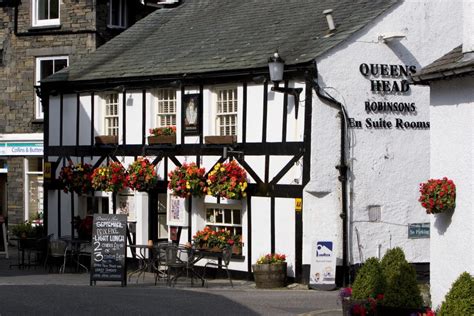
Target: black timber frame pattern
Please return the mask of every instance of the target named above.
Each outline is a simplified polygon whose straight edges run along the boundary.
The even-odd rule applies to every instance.
[[[44,133],[45,137],[45,161],[49,161],[49,157],[59,157],[58,161],[70,160],[70,156],[79,157],[83,162],[85,157],[100,157],[94,167],[100,165],[105,159],[117,161],[118,156],[156,156],[153,162],[154,166],[162,160],[164,165],[164,174],[168,175],[168,162],[172,161],[175,165],[181,165],[176,156],[195,156],[198,164],[201,156],[220,156],[219,162],[227,160],[223,156],[223,148],[229,145],[207,145],[203,143],[202,122],[202,101],[204,85],[209,86],[223,81],[201,80],[197,85],[194,81],[186,84],[180,81],[181,93],[186,92],[186,87],[193,89],[199,87],[201,105],[199,117],[201,121],[199,125],[200,131],[199,144],[157,145],[146,145],[146,94],[153,88],[143,85],[141,89],[136,86],[130,87],[121,86],[119,93],[123,93],[123,108],[126,108],[126,91],[132,91],[142,90],[142,144],[126,144],[125,112],[123,118],[123,144],[115,145],[95,146],[93,140],[95,105],[93,96],[100,91],[114,91],[116,85],[94,89],[72,90],[68,88],[59,89],[60,102],[59,145],[54,147],[49,144],[49,96],[58,94],[58,90],[42,86],[42,100],[45,111],[44,115],[45,121]],[[267,113],[276,109],[268,109],[268,96],[269,90],[266,82],[262,85],[263,103],[262,141],[258,143],[250,143],[246,141],[248,128],[247,124],[248,106],[247,85],[250,80],[238,80],[226,78],[229,82],[243,85],[243,95],[242,124],[239,128],[242,134],[242,143],[232,144],[233,152],[241,152],[246,156],[265,156],[265,172],[262,180],[241,155],[228,154],[228,159],[236,159],[243,167],[255,182],[248,185],[247,210],[248,226],[247,230],[248,242],[247,247],[248,273],[252,273],[251,266],[252,262],[251,253],[252,248],[251,235],[252,226],[251,215],[252,210],[251,197],[268,197],[272,200],[270,204],[271,224],[271,252],[275,252],[275,198],[302,198],[304,186],[309,182],[311,141],[312,90],[311,81],[306,79],[304,118],[304,132],[303,141],[293,142],[287,142],[287,117],[288,93],[284,95],[282,107],[283,117],[281,142],[267,142]],[[79,112],[80,93],[88,93],[91,98],[91,107],[92,115],[90,131],[91,145],[79,145],[79,118],[76,119],[76,141],[74,146],[63,146],[63,114],[64,108],[63,95],[73,92],[77,94],[76,114]],[[295,212],[295,280],[301,282],[303,277],[302,256],[303,232],[303,218],[301,212]],[[303,180],[301,184],[281,184],[277,182],[303,157]],[[292,157],[282,169],[270,180],[269,173],[269,164],[271,156],[288,156]],[[160,192],[166,192],[167,179],[160,181],[158,189],[150,193],[155,196]],[[45,200],[48,201],[48,190],[59,189],[53,184],[46,183]],[[51,173],[55,174],[59,164],[57,163]],[[46,218],[48,213],[48,205],[44,205]],[[283,84],[288,88],[288,80]],[[61,218],[59,213],[58,218],[58,225]],[[61,203],[59,195],[57,204]],[[180,139],[184,142],[184,134]],[[150,198],[151,203],[155,198]],[[188,238],[192,235],[189,231]],[[153,207],[150,202],[149,208]]]

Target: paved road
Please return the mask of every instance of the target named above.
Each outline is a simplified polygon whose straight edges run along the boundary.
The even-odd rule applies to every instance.
[[[41,268],[21,270],[15,267],[9,268],[10,260],[0,257],[0,316],[17,315],[172,315],[294,315],[300,314],[333,316],[341,314],[341,307],[337,300],[338,292],[324,292],[309,290],[300,285],[278,290],[266,290],[256,289],[253,281],[235,280],[234,288],[231,288],[227,280],[211,280],[207,288],[191,287],[188,281],[183,280],[177,284],[175,288],[170,288],[161,283],[155,286],[152,273],[139,280],[131,279],[127,287],[122,288],[118,282],[97,282],[97,286],[90,287],[88,273],[48,273]]]

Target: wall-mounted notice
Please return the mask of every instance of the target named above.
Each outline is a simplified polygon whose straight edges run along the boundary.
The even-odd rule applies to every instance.
[[[126,237],[127,215],[123,214],[95,214],[93,222],[92,249],[90,279],[90,284],[96,281],[121,281],[122,286],[126,286]]]

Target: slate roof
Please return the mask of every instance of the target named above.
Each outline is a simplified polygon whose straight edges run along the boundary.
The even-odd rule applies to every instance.
[[[474,74],[474,58],[469,59],[465,59],[462,52],[462,44],[445,55],[438,59],[432,63],[422,68],[419,72],[414,74],[412,78],[414,82],[425,82],[444,78],[453,76],[457,76],[469,74]]]
[[[185,75],[253,69],[267,67],[267,59],[277,50],[284,59],[287,65],[296,65],[309,62],[343,41],[349,36],[362,28],[397,2],[397,0],[185,0],[180,6],[170,9],[161,9],[155,11],[115,38],[102,46],[88,56],[50,77],[42,82],[91,81],[108,79],[141,78],[151,76]],[[322,12],[327,9],[332,9],[337,31],[332,37],[325,37],[328,29],[326,19]]]

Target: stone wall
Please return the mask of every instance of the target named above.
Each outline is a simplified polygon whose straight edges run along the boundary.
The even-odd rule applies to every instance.
[[[69,64],[71,65],[116,35],[124,30],[107,29],[107,0],[62,0],[60,7],[60,26],[33,27],[31,1],[22,1],[18,8],[18,18],[15,22],[15,8],[0,8],[0,134],[35,133],[43,133],[43,122],[36,119],[35,110],[35,61],[36,57],[57,56],[69,56]],[[24,213],[24,178],[23,157],[9,157],[8,162],[8,173],[7,177],[8,213],[10,225],[23,221]],[[131,16],[129,26],[135,21],[153,10],[134,1],[133,6],[129,12]]]

